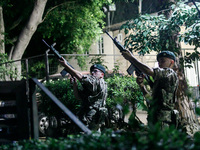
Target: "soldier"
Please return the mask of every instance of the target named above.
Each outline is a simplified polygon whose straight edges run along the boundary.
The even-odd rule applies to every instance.
[[[152,88],[151,101],[148,102],[149,107],[148,118],[148,124],[151,125],[155,125],[155,123],[160,123],[161,127],[161,128],[168,127],[171,125],[173,125],[177,126],[177,116],[178,111],[176,110],[175,109],[175,101],[176,103],[175,97],[175,93],[178,86],[178,79],[177,75],[173,69],[173,68],[175,64],[176,58],[173,52],[167,51],[163,51],[157,55],[157,60],[159,64],[159,68],[151,68],[137,60],[130,51],[126,50],[128,51],[122,52],[122,54],[125,59],[129,60],[131,62],[137,67],[144,73],[148,75],[153,77],[154,81],[153,87]],[[145,77],[137,77],[137,82],[142,90],[143,94],[147,96],[149,93],[145,88],[144,84],[143,83],[143,78]]]
[[[59,60],[61,65],[71,74],[71,81],[73,84],[74,94],[76,98],[81,100],[82,102],[81,110],[79,111],[78,116],[81,121],[87,125],[89,129],[94,130],[98,130],[104,122],[105,116],[107,112],[107,109],[105,108],[107,95],[107,84],[104,80],[105,69],[102,65],[98,64],[92,65],[90,69],[90,71],[91,75],[83,75],[78,71],[72,68],[63,60]],[[82,90],[79,90],[77,84],[76,80],[77,78],[80,82],[82,86]]]

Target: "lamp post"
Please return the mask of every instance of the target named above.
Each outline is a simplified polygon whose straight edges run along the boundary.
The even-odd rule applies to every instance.
[[[116,11],[116,5],[115,4],[111,4],[110,6],[109,4],[108,17],[108,32],[110,30],[110,26],[112,23],[112,22],[114,15],[114,11]],[[110,14],[112,11],[112,21],[110,15]]]

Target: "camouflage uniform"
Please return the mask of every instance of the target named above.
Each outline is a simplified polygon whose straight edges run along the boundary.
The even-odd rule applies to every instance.
[[[79,112],[79,116],[82,121],[91,129],[93,130],[97,129],[103,124],[104,118],[107,112],[107,109],[105,108],[107,95],[107,83],[103,80],[105,79],[101,78],[99,79],[94,76],[90,75],[84,75],[81,80],[81,85],[82,83],[83,90],[79,91],[82,101],[83,104],[82,105],[81,111]]]
[[[155,68],[154,71],[154,83],[152,91],[152,100],[150,104],[150,110],[148,118],[148,121],[153,124],[160,122],[161,124],[161,128],[163,127],[167,127],[173,124],[175,125],[177,121],[177,116],[179,115],[175,115],[176,110],[174,110],[175,106],[175,93],[178,86],[178,79],[177,75],[174,71],[173,69],[167,68]]]

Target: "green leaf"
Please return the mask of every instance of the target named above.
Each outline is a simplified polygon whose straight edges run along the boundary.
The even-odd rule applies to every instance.
[[[200,108],[197,108],[196,106],[195,111],[197,115],[200,115]]]

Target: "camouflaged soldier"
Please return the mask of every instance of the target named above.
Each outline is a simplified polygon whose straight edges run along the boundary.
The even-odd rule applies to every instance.
[[[90,69],[90,71],[91,75],[83,75],[78,71],[72,68],[63,61],[60,61],[61,65],[72,75],[71,82],[73,82],[73,86],[74,94],[76,98],[81,100],[82,104],[81,109],[77,115],[82,122],[87,125],[89,129],[93,130],[97,130],[102,126],[100,125],[104,124],[105,117],[107,114],[107,109],[105,108],[107,95],[107,84],[104,80],[105,69],[102,65],[98,64],[92,65]],[[78,79],[82,85],[82,89],[80,91],[78,88],[77,84],[76,79]]]
[[[104,80],[103,78],[105,73],[105,69],[102,65],[98,64],[95,64],[91,66],[90,71],[91,75],[84,75],[81,80],[80,82],[81,82],[83,89],[78,91],[79,96],[83,103],[81,104],[83,104],[78,116],[83,119],[82,120],[82,121],[87,124],[90,129],[95,130],[96,130],[100,128],[102,124],[104,124],[105,115],[107,115],[107,109],[105,108],[107,95],[107,84]]]
[[[176,90],[178,86],[178,79],[177,75],[173,69],[176,59],[175,54],[169,51],[163,51],[157,55],[157,59],[159,66],[159,68],[153,68],[153,69],[142,63],[137,60],[129,51],[126,51],[121,54],[126,58],[126,59],[133,63],[143,72],[148,75],[152,76],[154,80],[151,97],[153,99],[147,104],[149,105],[148,120],[148,124],[151,125],[155,125],[155,123],[159,123],[161,124],[161,128],[168,127],[171,125],[173,125],[177,126],[178,118],[178,112],[175,108],[175,96]],[[142,91],[145,96],[149,95],[149,93],[146,89],[143,83],[144,76],[137,78],[137,82],[142,90]]]

